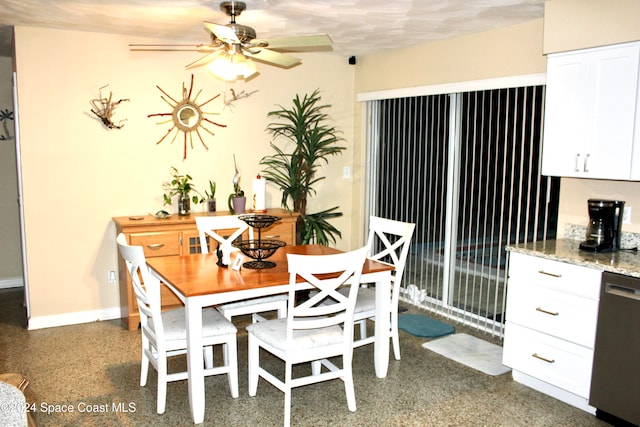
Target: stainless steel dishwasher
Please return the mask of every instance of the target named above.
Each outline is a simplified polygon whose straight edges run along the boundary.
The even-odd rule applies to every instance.
[[[640,279],[628,276],[605,272],[603,275],[597,329],[589,403],[597,409],[597,417],[617,425],[622,425],[621,420],[640,426]]]

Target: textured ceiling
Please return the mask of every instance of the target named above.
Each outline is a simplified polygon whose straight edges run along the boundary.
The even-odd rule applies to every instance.
[[[434,40],[444,39],[543,18],[544,0],[245,0],[247,8],[236,21],[254,28],[259,38],[267,38],[322,33],[328,33],[334,42],[333,53],[345,56],[360,56]],[[207,43],[209,39],[202,24],[203,20],[226,25],[230,19],[219,9],[220,1],[198,0],[0,0],[0,26],[23,25],[161,38],[183,43]],[[10,30],[0,28],[0,50],[5,55],[11,50]]]

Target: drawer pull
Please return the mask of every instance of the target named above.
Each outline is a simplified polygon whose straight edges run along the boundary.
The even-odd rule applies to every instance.
[[[540,307],[537,307],[535,310],[539,312],[553,316],[557,316],[560,314],[557,312],[553,312],[545,310]]]
[[[543,270],[539,270],[538,273],[541,274],[557,278],[559,278],[563,276],[560,274],[558,274],[547,272]]]
[[[151,244],[147,245],[148,248],[152,250],[156,250],[161,248],[165,246],[165,244],[163,243],[159,243],[155,244]]]
[[[555,363],[555,360],[546,358],[538,355],[539,354],[536,353],[532,354],[532,357],[536,358],[545,362],[550,363],[550,364]]]
[[[264,237],[270,239],[275,239],[280,238],[280,235],[271,235],[269,236]]]

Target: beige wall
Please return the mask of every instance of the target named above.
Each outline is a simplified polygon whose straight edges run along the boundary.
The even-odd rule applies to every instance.
[[[364,92],[478,80],[499,77],[539,73],[546,72],[546,60],[542,54],[543,20],[536,20],[517,25],[446,40],[435,42],[368,56],[358,60],[356,67],[356,92]]]
[[[640,40],[640,27],[638,23],[640,15],[640,0],[550,0],[545,3],[544,30],[544,54]]]
[[[15,121],[7,120],[6,123],[12,138],[0,141],[0,257],[0,285],[14,286],[20,283],[22,279],[21,250],[20,242],[17,179],[15,152],[15,131],[14,127]],[[13,111],[12,80],[12,58],[6,57],[0,57],[0,110],[6,110]],[[1,129],[0,133],[5,132]]]
[[[344,58],[323,54],[302,54],[303,64],[288,71],[259,64],[261,75],[247,83],[225,84],[209,76],[204,69],[195,69],[195,91],[202,90],[198,102],[233,88],[237,91],[258,91],[249,98],[238,101],[233,110],[222,109],[223,97],[206,105],[204,111],[221,113],[210,119],[228,125],[224,128],[210,126],[216,136],[203,133],[209,152],[196,139],[186,161],[182,160],[182,135],[172,144],[169,138],[156,146],[170,125],[156,125],[159,120],[147,118],[147,114],[168,112],[172,109],[161,99],[157,84],[173,97],[180,97],[182,84],[191,78],[183,66],[199,57],[190,52],[129,52],[128,43],[140,41],[120,36],[16,26],[16,59],[20,108],[27,257],[32,319],[75,313],[104,316],[101,312],[119,306],[117,286],[106,283],[109,270],[117,270],[115,230],[110,217],[155,212],[162,207],[162,182],[168,180],[170,165],[192,175],[198,188],[202,191],[210,178],[218,181],[218,197],[224,200],[232,189],[233,153],[243,174],[241,184],[250,192],[251,180],[259,171],[259,162],[262,157],[273,153],[266,133],[267,113],[281,104],[288,107],[296,93],[304,94],[320,88],[324,103],[333,104],[330,113],[336,126],[344,132],[346,152],[334,158],[320,171],[327,177],[317,186],[318,196],[309,202],[309,212],[336,205],[344,212],[350,212],[351,186],[342,179],[342,167],[351,164],[354,114],[352,102],[354,71]],[[98,87],[109,84],[103,95],[113,92],[114,99],[130,98],[115,110],[114,119],[126,119],[121,130],[108,130],[91,114],[89,101],[98,96]],[[268,188],[267,206],[279,207],[281,193],[275,188]],[[350,234],[347,218],[333,222],[349,242]],[[66,320],[53,317],[54,324]],[[342,241],[337,247],[347,248]]]

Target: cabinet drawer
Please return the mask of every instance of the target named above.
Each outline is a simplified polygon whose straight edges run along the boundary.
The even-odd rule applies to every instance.
[[[511,322],[591,348],[594,344],[598,309],[598,301],[565,293],[554,291],[544,287],[530,286],[517,280],[509,281],[509,288],[507,296],[507,303],[506,320]]]
[[[593,351],[584,347],[525,328],[507,321],[505,328],[505,334],[503,352],[503,364],[513,369],[534,377],[582,397],[588,398],[590,388]]]
[[[599,299],[602,272],[595,269],[523,254],[511,252],[509,263],[509,280],[521,279],[530,284],[597,300]]]
[[[142,233],[130,234],[130,244],[136,246],[142,246],[146,257],[151,257],[175,255],[181,255],[181,250],[180,239],[181,233],[179,230],[174,232]]]
[[[274,239],[281,240],[287,243],[287,245],[295,245],[295,222],[286,222],[278,221],[269,227],[262,229],[261,234],[262,238],[269,239]],[[257,238],[257,234],[253,237]]]

